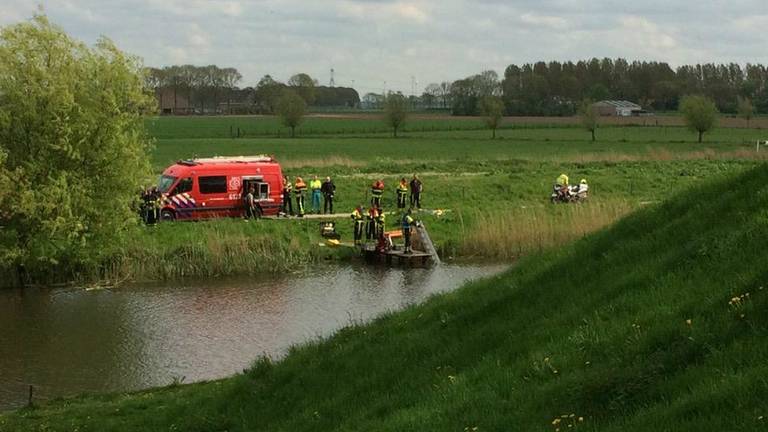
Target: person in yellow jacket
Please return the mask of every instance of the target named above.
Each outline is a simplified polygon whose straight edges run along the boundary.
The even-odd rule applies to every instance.
[[[307,189],[307,185],[301,177],[297,177],[294,186],[294,193],[296,198],[297,206],[297,214],[299,217],[303,217],[305,212],[304,207],[304,194]]]
[[[561,173],[557,178],[555,183],[555,187],[560,197],[564,197],[568,195],[569,189],[569,177],[565,173]]]
[[[414,219],[411,215],[412,209],[409,208],[403,216],[401,223],[402,232],[404,239],[405,245],[404,249],[404,253],[412,253],[411,244],[411,239],[412,227],[414,223]]]
[[[320,213],[321,205],[321,197],[322,183],[315,174],[309,184],[309,187],[311,191],[312,203],[312,212],[318,214]]]
[[[351,214],[351,218],[354,224],[354,243],[358,244],[362,241],[362,237],[364,229],[365,223],[363,212],[362,205],[360,205],[356,208],[355,208]]]
[[[561,175],[557,177],[556,181],[556,185],[560,187],[567,187],[569,184],[569,177],[564,173],[561,174]]]
[[[406,204],[406,197],[408,193],[408,183],[405,177],[403,177],[398,185],[396,190],[397,196],[397,207],[400,209],[404,209]]]

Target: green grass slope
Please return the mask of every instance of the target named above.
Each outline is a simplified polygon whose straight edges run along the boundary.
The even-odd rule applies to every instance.
[[[361,326],[347,327],[329,340],[298,348],[277,364],[262,360],[241,375],[220,381],[167,388],[127,395],[87,396],[0,416],[0,430],[93,431],[121,430],[250,431],[556,431],[748,431],[768,429],[768,289],[766,241],[768,237],[768,165],[726,179],[700,185],[657,206],[646,208],[595,234],[559,250],[526,258],[510,271]]]

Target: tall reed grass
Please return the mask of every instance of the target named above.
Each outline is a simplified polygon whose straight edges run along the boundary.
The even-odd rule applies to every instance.
[[[139,281],[173,279],[188,277],[212,277],[236,274],[250,275],[290,271],[324,258],[329,258],[329,252],[324,249],[311,246],[317,242],[305,230],[297,229],[292,231],[286,226],[277,231],[257,232],[238,231],[226,226],[203,226],[185,225],[199,231],[195,240],[168,247],[138,243],[130,245],[121,255],[112,257],[101,279],[108,282],[126,280]]]
[[[503,259],[515,258],[527,253],[539,251],[547,248],[564,244],[607,226],[634,210],[632,203],[621,200],[614,201],[590,202],[567,205],[563,204],[544,207],[514,209],[508,212],[491,214],[478,211],[472,218],[474,222],[470,228],[464,230],[459,248],[459,254],[464,255]]]

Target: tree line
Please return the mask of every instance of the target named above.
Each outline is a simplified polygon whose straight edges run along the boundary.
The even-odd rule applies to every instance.
[[[274,114],[281,96],[286,91],[292,91],[298,94],[308,106],[327,107],[358,107],[360,100],[357,92],[353,88],[319,86],[317,80],[304,73],[294,74],[285,84],[268,75],[263,76],[255,87],[238,87],[238,83],[242,80],[242,75],[234,68],[223,68],[213,65],[204,66],[180,65],[161,68],[147,68],[146,83],[148,88],[152,89],[160,100],[161,109],[166,113],[187,114],[200,114],[211,113],[240,114],[248,113],[263,114]]]
[[[577,114],[584,100],[598,101],[608,99],[628,100],[640,104],[643,108],[654,111],[676,111],[685,95],[701,95],[713,101],[718,111],[725,113],[738,113],[749,103],[759,112],[768,112],[768,67],[760,64],[747,64],[743,67],[737,63],[684,65],[674,68],[665,62],[628,61],[624,59],[593,59],[575,62],[539,62],[508,66],[500,79],[494,71],[486,71],[450,83],[430,84],[425,89],[420,100],[425,107],[437,107],[434,101],[439,101],[439,107],[449,108],[454,115],[481,115],[483,97],[501,97],[506,115],[567,116]]]

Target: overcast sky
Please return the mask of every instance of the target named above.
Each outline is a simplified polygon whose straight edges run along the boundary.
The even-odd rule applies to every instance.
[[[75,37],[91,44],[101,35],[109,36],[122,49],[142,57],[147,66],[182,64],[232,66],[243,74],[242,86],[254,85],[265,73],[284,81],[294,73],[305,72],[327,85],[333,67],[337,85],[353,85],[362,93],[398,89],[410,95],[413,78],[419,94],[428,82],[452,81],[490,68],[502,75],[507,64],[546,60],[574,60],[603,57],[666,61],[674,65],[702,62],[768,63],[768,0],[644,0],[640,1],[578,0],[479,0],[475,1],[445,0],[253,0],[249,1],[159,0],[114,1],[106,0],[52,0],[48,1],[0,0],[0,26],[28,19],[40,4],[51,19]]]

